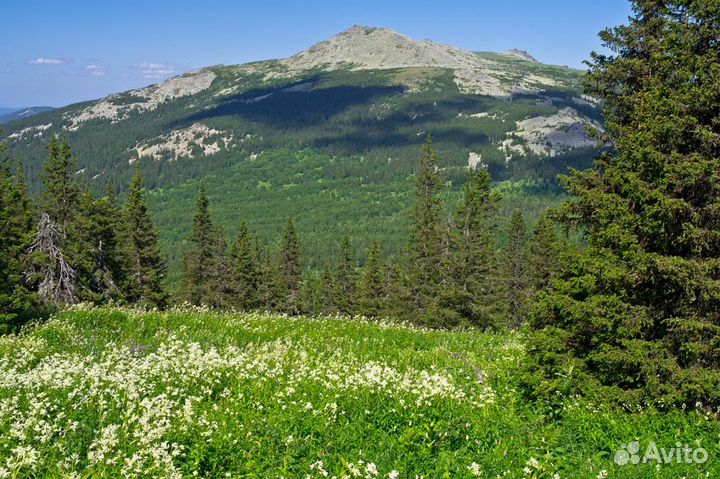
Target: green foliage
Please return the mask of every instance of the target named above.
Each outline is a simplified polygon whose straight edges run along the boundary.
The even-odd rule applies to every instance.
[[[574,198],[562,208],[562,217],[568,225],[581,227],[587,235],[588,249],[562,269],[549,292],[541,293],[532,320],[537,333],[531,349],[542,373],[536,391],[546,394],[579,392],[624,404],[688,405],[720,405],[720,318],[720,145],[717,121],[720,110],[720,51],[717,1],[633,1],[634,14],[629,24],[602,32],[601,39],[613,51],[611,55],[594,54],[587,83],[588,92],[604,99],[607,133],[617,151],[601,155],[592,171],[574,172],[563,180]]]
[[[437,304],[441,275],[441,224],[442,203],[439,196],[442,185],[442,178],[438,169],[438,156],[432,145],[432,140],[429,135],[420,152],[418,170],[415,175],[415,192],[417,200],[413,213],[409,239],[410,245],[410,261],[409,265],[412,284],[411,289],[413,308],[414,313],[422,316],[419,320],[429,325],[437,321]]]
[[[44,188],[41,203],[41,210],[49,215],[51,220],[57,225],[63,239],[67,238],[71,224],[79,208],[80,202],[81,188],[76,175],[78,168],[77,160],[73,157],[66,136],[61,142],[53,135],[47,148],[49,155],[43,166],[44,172],[42,179]]]
[[[340,247],[340,252],[333,284],[335,288],[332,305],[336,306],[338,312],[342,314],[353,314],[356,309],[356,289],[357,277],[356,273],[357,263],[353,260],[352,255],[351,242],[349,237],[345,236],[342,241]]]
[[[230,253],[230,267],[233,283],[231,304],[245,310],[252,310],[260,306],[259,292],[262,269],[262,265],[255,248],[255,242],[250,234],[246,224],[242,222],[239,228],[238,234]]]
[[[442,288],[439,292],[446,315],[443,326],[471,325],[485,329],[498,326],[504,321],[501,316],[500,293],[495,239],[496,227],[495,214],[500,197],[491,191],[491,180],[489,172],[484,168],[468,170],[462,197],[447,229],[445,242],[444,263],[444,279]]]
[[[197,202],[197,210],[194,216],[190,239],[190,246],[185,253],[183,274],[180,294],[182,299],[194,305],[204,305],[214,307],[222,307],[227,305],[228,281],[230,280],[225,256],[227,247],[223,232],[213,222],[210,216],[209,204],[204,184],[201,181]]]
[[[525,319],[526,314],[529,289],[529,274],[526,250],[528,246],[527,231],[524,218],[520,210],[514,210],[508,228],[508,241],[503,254],[503,270],[505,293],[505,298],[509,325],[515,328],[519,327]]]
[[[162,282],[166,267],[157,244],[157,232],[148,212],[142,187],[142,177],[138,166],[132,180],[125,210],[126,229],[123,238],[124,246],[123,251],[126,262],[126,282],[124,289],[128,301],[142,305],[163,307],[167,302],[168,296]]]
[[[527,359],[521,334],[428,331],[386,322],[254,314],[222,314],[195,309],[145,313],[129,310],[98,308],[58,313],[56,319],[1,341],[0,403],[4,404],[4,420],[0,422],[0,453],[5,468],[17,478],[92,477],[232,477],[285,478],[353,475],[350,463],[364,476],[411,478],[527,478],[564,478],[675,479],[682,477],[717,477],[720,425],[716,415],[677,409],[661,414],[651,408],[622,412],[580,399],[564,398],[557,407],[560,414],[549,420],[550,410],[523,399],[516,385],[517,370]],[[678,443],[707,449],[709,460],[702,465],[682,462],[615,465],[613,454],[635,439],[644,447],[651,441],[668,450]],[[486,380],[481,385],[473,369],[481,370]],[[378,470],[377,476],[366,472],[371,463]]]
[[[279,256],[278,273],[280,281],[279,297],[281,302],[281,309],[290,314],[297,314],[301,312],[301,288],[302,280],[301,259],[297,235],[294,226],[292,218],[289,218],[287,224]]]
[[[369,317],[381,317],[385,310],[385,277],[381,262],[379,245],[377,241],[373,241],[369,252],[367,258],[359,286],[359,297],[358,301],[359,305],[358,311],[363,315]]]
[[[22,168],[18,168],[14,175],[10,172],[9,159],[6,155],[6,146],[5,142],[0,142],[0,331],[4,330],[8,323],[21,313],[31,307],[34,301],[30,293],[24,285],[23,276],[22,254],[29,245],[33,224],[33,216],[22,173]]]

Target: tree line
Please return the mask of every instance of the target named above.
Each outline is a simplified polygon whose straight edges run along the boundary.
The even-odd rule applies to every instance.
[[[43,306],[72,304],[81,301],[99,303],[112,302],[162,308],[174,302],[225,309],[265,310],[291,314],[334,314],[407,319],[429,327],[474,326],[484,328],[519,327],[531,294],[546,285],[566,245],[558,236],[550,219],[542,216],[529,236],[521,211],[515,211],[506,235],[511,239],[503,249],[498,243],[497,206],[499,195],[491,191],[491,178],[486,168],[468,170],[462,198],[452,215],[445,217],[440,195],[444,182],[430,137],[419,156],[415,188],[417,202],[411,216],[412,228],[406,253],[386,260],[374,240],[359,255],[352,251],[350,237],[342,239],[338,264],[327,264],[319,272],[303,268],[298,238],[292,217],[288,221],[277,256],[241,222],[232,245],[227,244],[225,232],[212,221],[205,185],[201,182],[184,260],[180,288],[171,295],[164,284],[165,261],[157,245],[158,235],[145,203],[141,172],[137,167],[124,205],[117,198],[110,183],[104,196],[96,197],[82,185],[77,165],[66,139],[51,138],[44,167],[42,194],[34,201],[27,193],[20,164],[11,172],[10,158],[3,158],[2,183],[3,243],[2,309],[5,320]]]

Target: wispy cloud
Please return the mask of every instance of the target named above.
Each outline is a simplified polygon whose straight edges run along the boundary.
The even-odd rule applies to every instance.
[[[95,65],[96,64],[86,65],[85,69],[90,75],[97,76],[104,76],[106,73],[106,68],[105,66]]]
[[[64,64],[66,60],[50,58],[39,57],[34,60],[29,61],[30,64],[39,65],[55,65]]]
[[[170,64],[162,63],[143,63],[138,66],[141,70],[143,77],[150,79],[157,79],[166,77],[173,74],[177,71],[176,67]]]

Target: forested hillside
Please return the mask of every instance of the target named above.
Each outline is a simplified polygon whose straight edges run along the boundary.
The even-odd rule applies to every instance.
[[[53,135],[66,136],[79,165],[79,174],[95,193],[104,192],[111,181],[117,194],[124,195],[135,165],[141,165],[153,216],[160,227],[162,248],[169,256],[172,280],[179,272],[179,257],[188,227],[198,179],[205,178],[218,221],[230,237],[243,219],[272,246],[289,214],[296,216],[308,267],[320,267],[336,255],[323,238],[351,235],[358,246],[369,241],[368,231],[376,231],[385,255],[400,252],[405,241],[410,193],[418,148],[431,132],[447,184],[444,193],[451,201],[458,197],[468,165],[486,164],[496,181],[506,181],[506,210],[521,206],[532,217],[549,204],[555,203],[561,190],[552,183],[569,166],[588,167],[594,154],[594,142],[585,135],[584,124],[599,127],[600,115],[594,99],[581,95],[582,72],[562,67],[542,65],[519,53],[474,53],[427,41],[415,41],[385,29],[355,27],[288,59],[233,66],[214,66],[176,77],[161,84],[63,108],[4,125],[10,154],[23,163],[31,192],[37,191],[47,143]]]

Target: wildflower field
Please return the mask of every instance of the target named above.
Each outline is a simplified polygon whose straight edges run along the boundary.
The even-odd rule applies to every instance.
[[[261,314],[222,314],[199,310],[142,313],[118,309],[77,309],[59,314],[48,322],[29,326],[20,335],[0,337],[0,477],[65,478],[205,477],[260,478],[456,478],[555,478],[719,477],[720,471],[720,429],[716,415],[687,411],[622,413],[568,398],[553,408],[531,403],[518,392],[517,373],[524,360],[523,335],[427,331],[399,324],[335,318],[291,318]],[[679,442],[708,450],[704,464],[659,463],[617,465],[612,458],[622,445],[635,440],[669,448]]]

